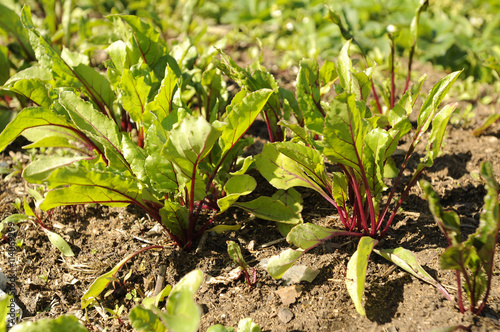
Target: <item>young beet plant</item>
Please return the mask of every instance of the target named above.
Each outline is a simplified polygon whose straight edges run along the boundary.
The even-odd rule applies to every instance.
[[[348,289],[359,313],[364,314],[361,300],[368,257],[377,241],[386,235],[401,205],[424,170],[432,165],[441,147],[447,123],[455,107],[450,105],[438,110],[439,105],[460,73],[452,73],[435,84],[420,108],[416,128],[410,139],[410,145],[398,170],[392,158],[401,138],[410,133],[412,126],[408,118],[412,111],[425,77],[405,93],[399,101],[386,115],[373,114],[367,106],[366,100],[371,90],[370,75],[373,70],[359,71],[353,67],[348,54],[349,40],[342,49],[337,67],[332,63],[324,63],[329,69],[319,69],[317,64],[310,60],[302,60],[297,82],[297,100],[304,115],[305,127],[283,122],[295,135],[292,141],[267,144],[256,160],[257,169],[274,187],[284,190],[299,186],[315,190],[336,209],[344,230],[331,229],[308,223],[295,226],[287,235],[287,241],[299,249],[290,249],[270,260],[268,270],[272,276],[279,278],[301,255],[327,240],[339,236],[361,237],[357,251],[349,262],[347,276]],[[377,251],[383,256],[432,284],[437,285],[416,262],[412,254],[401,248],[397,250]],[[427,141],[427,150],[407,184],[402,183],[403,173],[418,144],[432,125]],[[321,100],[321,96],[327,91],[333,80],[338,78],[339,84],[335,87],[338,95],[328,102]],[[339,171],[327,174],[324,159],[338,166]],[[395,178],[388,189],[389,176]],[[336,74],[323,74],[336,69]],[[438,288],[449,297],[443,287]],[[330,80],[320,79],[329,76]],[[388,198],[383,199],[384,192]]]
[[[23,176],[28,182],[46,184],[50,190],[39,207],[45,211],[63,205],[98,203],[110,206],[136,205],[162,225],[173,241],[188,251],[194,242],[213,221],[216,215],[222,213],[235,203],[241,195],[249,194],[256,186],[255,180],[244,173],[252,163],[252,158],[240,159],[240,152],[253,141],[243,136],[274,92],[270,89],[238,93],[220,116],[217,106],[225,101],[219,100],[212,109],[206,109],[204,113],[217,115],[202,116],[188,106],[182,97],[188,82],[194,81],[187,68],[177,65],[186,61],[189,47],[174,49],[177,58],[171,55],[155,30],[137,17],[116,15],[108,17],[115,23],[114,27],[126,37],[125,41],[117,40],[108,47],[107,77],[88,65],[84,55],[64,49],[61,53],[45,40],[33,25],[29,8],[24,7],[21,20],[28,31],[39,64],[11,77],[3,88],[28,96],[39,106],[24,109],[0,134],[0,151],[21,134],[33,142],[29,147],[48,147],[63,148],[68,151],[64,156],[45,156],[33,161],[23,172]],[[283,203],[266,198],[237,204],[246,209],[263,218],[274,218],[276,204],[289,215],[294,213]],[[208,108],[213,103],[204,103]],[[205,210],[215,212],[206,214]]]
[[[426,198],[429,202],[430,209],[436,222],[448,241],[449,247],[442,253],[440,261],[442,269],[455,270],[458,294],[458,307],[463,314],[466,310],[463,301],[462,285],[465,289],[470,305],[469,310],[475,314],[480,314],[486,305],[491,288],[491,283],[493,275],[495,247],[497,242],[500,225],[499,202],[498,197],[500,186],[496,180],[490,163],[484,163],[481,167],[481,177],[485,180],[487,193],[484,199],[484,203],[480,218],[479,226],[475,233],[471,234],[467,240],[463,242],[460,227],[460,221],[458,215],[452,211],[444,211],[439,202],[439,198],[428,182],[421,181],[421,185],[424,190]]]

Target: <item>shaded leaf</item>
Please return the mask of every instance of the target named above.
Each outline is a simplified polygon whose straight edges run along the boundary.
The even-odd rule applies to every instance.
[[[243,175],[238,175],[231,178],[225,183],[224,189],[226,196],[218,200],[217,203],[220,209],[219,214],[225,211],[232,205],[237,201],[240,196],[249,194],[256,188],[257,184],[254,178],[248,175],[242,174]]]

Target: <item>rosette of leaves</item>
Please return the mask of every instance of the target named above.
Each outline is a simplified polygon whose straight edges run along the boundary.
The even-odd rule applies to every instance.
[[[31,141],[30,148],[47,147],[66,149],[67,153],[62,156],[42,156],[32,162],[23,172],[23,176],[28,182],[44,184],[50,189],[40,206],[44,211],[62,205],[98,203],[110,206],[136,205],[162,225],[175,243],[189,250],[194,242],[213,221],[216,216],[235,204],[239,197],[254,191],[256,184],[255,180],[244,172],[252,165],[252,158],[240,158],[241,150],[253,141],[243,136],[274,92],[270,88],[251,92],[244,90],[237,94],[221,115],[218,108],[223,101],[207,104],[207,112],[215,115],[201,116],[187,104],[185,96],[187,81],[193,80],[186,61],[192,58],[189,47],[174,48],[170,51],[155,29],[135,16],[115,15],[110,17],[117,30],[124,36],[124,40],[113,42],[108,48],[107,77],[89,65],[84,55],[64,49],[60,52],[44,39],[32,23],[29,7],[24,7],[21,19],[28,33],[39,64],[13,76],[3,87],[30,97],[37,106],[23,109],[0,135],[0,152],[18,136],[23,135]],[[278,218],[289,220],[297,213],[277,199],[265,198],[238,204],[261,218],[276,219],[276,211],[286,213]],[[204,209],[215,212],[205,218]],[[215,84],[210,89],[223,86]]]
[[[297,100],[304,117],[304,126],[282,121],[294,134],[292,141],[268,144],[256,158],[256,165],[261,174],[277,189],[285,190],[297,187],[305,187],[316,191],[327,201],[338,214],[345,229],[332,229],[309,223],[297,225],[287,234],[287,241],[298,248],[288,250],[270,260],[268,270],[273,277],[279,278],[302,254],[333,237],[348,236],[361,238],[358,249],[351,259],[346,279],[349,291],[360,313],[365,314],[361,301],[368,258],[377,241],[385,236],[408,193],[424,170],[432,165],[440,150],[448,121],[455,107],[450,105],[437,109],[460,72],[452,73],[435,84],[420,108],[416,127],[409,138],[410,144],[398,169],[392,159],[401,138],[411,133],[412,125],[409,119],[423,84],[425,76],[402,96],[398,103],[384,115],[377,112],[372,113],[366,102],[372,88],[370,78],[373,67],[361,72],[353,66],[348,53],[350,44],[349,40],[341,51],[337,65],[327,61],[320,70],[316,62],[307,59],[302,61],[297,80]],[[403,172],[418,143],[422,141],[432,124],[427,141],[427,150],[407,184],[402,184]],[[415,268],[408,268],[419,275],[422,270],[412,255],[405,253],[393,259],[391,255],[381,255],[396,263],[404,261]],[[327,174],[325,159],[337,166],[339,171]],[[333,85],[337,93],[335,97],[327,101],[325,97]]]

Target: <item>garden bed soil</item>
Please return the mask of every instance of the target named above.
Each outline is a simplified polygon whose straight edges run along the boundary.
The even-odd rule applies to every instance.
[[[16,272],[17,303],[23,308],[23,320],[37,320],[44,317],[56,317],[63,314],[73,314],[87,322],[87,326],[95,331],[132,331],[127,314],[135,304],[134,295],[150,294],[155,287],[159,266],[166,265],[166,283],[173,284],[192,269],[202,269],[206,279],[227,275],[234,267],[227,253],[226,240],[233,240],[240,244],[247,262],[257,270],[257,286],[249,287],[243,279],[216,284],[203,283],[195,296],[203,311],[200,332],[217,323],[235,327],[240,319],[250,317],[265,331],[426,331],[433,328],[461,325],[476,331],[500,331],[500,254],[495,256],[495,271],[489,301],[482,315],[460,314],[456,305],[446,299],[436,288],[413,277],[374,254],[368,266],[365,300],[366,318],[359,315],[347,293],[344,279],[347,263],[358,242],[350,238],[337,238],[318,247],[302,257],[299,263],[320,271],[315,280],[287,286],[284,281],[272,279],[259,263],[263,260],[277,254],[289,246],[285,241],[269,244],[282,238],[273,223],[256,219],[241,210],[231,209],[219,218],[218,223],[242,225],[241,229],[220,234],[208,232],[205,242],[192,252],[179,251],[165,235],[150,232],[156,224],[135,207],[113,208],[101,206],[86,206],[75,209],[57,208],[43,221],[66,239],[75,253],[74,257],[65,257],[50,243],[40,227],[33,223],[22,223],[15,237],[23,243],[15,254],[16,271],[7,265],[7,243],[2,240],[0,266],[7,274]],[[446,208],[454,210],[460,215],[464,237],[474,232],[477,226],[485,192],[483,185],[469,174],[479,171],[481,162],[490,161],[498,179],[500,175],[500,125],[494,125],[481,137],[472,137],[472,130],[482,123],[489,111],[478,108],[476,116],[469,127],[449,127],[442,153],[433,166],[423,174],[423,178],[431,182]],[[422,198],[422,192],[417,185],[412,190],[387,236],[378,246],[382,248],[402,247],[414,251],[423,267],[449,290],[452,295],[456,295],[454,272],[440,270],[439,257],[447,244],[429,212],[428,205]],[[164,250],[144,252],[127,263],[117,276],[121,282],[131,270],[131,275],[123,287],[117,284],[114,292],[85,313],[81,309],[81,297],[95,279],[112,268],[127,255],[151,244],[165,245]],[[342,227],[332,208],[319,195],[307,190],[300,190],[304,200],[304,221],[331,227]],[[19,175],[0,182],[0,220],[16,212],[12,204],[16,198],[26,198],[28,186]],[[258,173],[253,172],[259,184],[257,195],[272,195],[275,191]],[[119,320],[96,307],[115,309],[116,305],[124,305],[125,309]],[[29,157],[15,149],[10,153],[25,164]],[[13,158],[5,152],[0,162],[12,166]],[[417,155],[408,165],[413,170],[419,161]],[[420,157],[425,147],[420,146]],[[256,135],[260,128],[254,127]]]

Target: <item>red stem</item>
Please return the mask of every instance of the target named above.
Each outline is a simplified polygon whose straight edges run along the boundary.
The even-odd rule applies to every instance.
[[[411,181],[408,185],[398,201],[385,227],[380,235],[380,238],[383,238],[388,230],[394,219],[396,215],[399,208],[408,195],[410,190],[416,182],[419,177],[421,174],[426,168],[425,166],[422,170],[415,174]],[[382,224],[383,219],[380,219],[380,222],[378,223],[377,230],[378,232],[378,230]],[[386,203],[388,204],[391,202],[389,201]]]
[[[376,103],[377,109],[380,114],[384,113],[383,112],[379,99],[378,95],[376,91],[374,83],[372,78],[370,78],[370,80],[372,84],[372,92]]]
[[[390,108],[391,110],[394,106],[395,102],[395,75],[394,64],[395,48],[395,44],[393,40],[391,38],[391,65],[390,63],[391,71],[391,89],[390,104]]]

